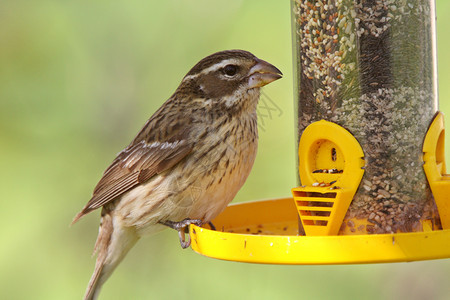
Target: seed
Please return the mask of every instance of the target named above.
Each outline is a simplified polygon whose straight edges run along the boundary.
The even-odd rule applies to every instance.
[[[380,189],[379,188],[378,193],[387,198],[391,196],[389,192],[383,189]]]

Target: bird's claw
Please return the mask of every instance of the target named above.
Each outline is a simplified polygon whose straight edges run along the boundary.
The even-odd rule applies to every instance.
[[[216,231],[216,228],[212,222],[208,222],[209,225],[212,230]]]
[[[187,218],[179,222],[175,222],[168,220],[164,221],[160,221],[161,224],[169,227],[178,231],[179,238],[181,247],[184,249],[189,247],[191,243],[190,237],[189,236],[187,241],[185,238],[185,231],[189,225],[193,224],[199,226],[203,225],[203,221],[198,219],[191,219]]]
[[[178,233],[181,247],[184,249],[189,247],[191,243],[190,235],[188,235],[188,238],[186,242],[185,237],[185,233],[184,228],[183,230],[179,230]]]

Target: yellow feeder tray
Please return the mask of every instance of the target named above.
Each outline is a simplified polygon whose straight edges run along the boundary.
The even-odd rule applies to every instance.
[[[349,206],[358,188],[364,173],[364,154],[362,148],[352,134],[342,127],[332,122],[321,120],[308,126],[302,134],[299,146],[299,169],[301,181],[303,186],[292,189],[295,203],[306,235],[337,235]]]
[[[341,264],[401,262],[446,258],[450,258],[450,230],[441,230],[424,232],[366,235],[324,236],[297,236],[298,218],[293,198],[250,202],[231,205],[213,221],[217,231],[192,225],[190,226],[191,244],[192,249],[198,253],[213,258],[234,261],[256,263],[279,264]]]
[[[424,168],[439,210],[443,230],[434,230],[430,227],[424,232],[385,234],[335,235],[362,177],[364,164],[362,149],[350,133],[338,125],[324,121],[316,122],[306,129],[302,137],[300,154],[300,174],[303,184],[307,185],[293,190],[294,198],[249,202],[231,205],[213,221],[218,231],[192,225],[190,226],[191,244],[193,250],[206,256],[219,259],[244,262],[276,264],[342,264],[400,262],[435,259],[450,258],[450,206],[449,202],[450,176],[445,173],[443,116],[439,112],[430,127],[424,142]],[[298,236],[298,221],[299,215],[305,228],[306,236]],[[339,172],[318,173],[314,171],[322,169],[335,169]],[[319,205],[328,201],[332,204]],[[308,134],[314,130],[316,135]],[[312,186],[317,182],[320,186]],[[310,214],[302,212],[309,210]],[[326,185],[321,188],[320,183]],[[335,194],[325,195],[330,192]]]

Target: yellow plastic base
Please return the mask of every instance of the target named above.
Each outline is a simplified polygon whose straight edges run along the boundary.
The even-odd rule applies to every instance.
[[[256,263],[279,264],[345,264],[398,262],[450,258],[450,230],[441,230],[424,232],[370,235],[326,236],[297,236],[298,216],[292,197],[283,199],[260,201],[231,205],[219,216],[213,222],[218,231],[210,230],[207,225],[203,228],[191,225],[190,229],[192,250],[209,257],[226,260]]]

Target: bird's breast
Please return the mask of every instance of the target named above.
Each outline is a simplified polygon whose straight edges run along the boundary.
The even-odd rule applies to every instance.
[[[211,136],[208,145],[217,144],[215,148],[210,150],[207,155],[203,156],[198,162],[203,175],[198,176],[197,180],[192,187],[198,192],[199,198],[195,199],[189,213],[189,218],[199,218],[206,221],[209,221],[217,216],[232,200],[245,182],[252,168],[256,156],[258,135],[257,130],[256,116],[250,116],[247,118],[242,118],[218,130],[216,135]]]

